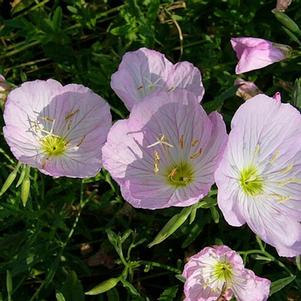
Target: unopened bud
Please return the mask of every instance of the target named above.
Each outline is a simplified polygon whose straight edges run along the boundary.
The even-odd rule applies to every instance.
[[[246,81],[242,79],[237,79],[234,84],[234,85],[238,87],[237,92],[236,90],[236,95],[244,99],[245,100],[247,100],[257,95],[262,93],[260,89],[252,82],[250,81]]]

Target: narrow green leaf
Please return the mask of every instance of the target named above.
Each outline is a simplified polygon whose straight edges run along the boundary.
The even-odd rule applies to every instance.
[[[294,281],[296,277],[297,276],[293,275],[274,281],[271,285],[270,296],[284,288],[284,287],[288,285],[293,281]]]
[[[189,207],[182,209],[182,211],[171,218],[154,239],[148,246],[149,248],[162,242],[163,241],[175,232],[186,220],[190,214],[192,209],[192,207]]]
[[[277,11],[273,11],[274,14],[278,21],[282,24],[288,29],[295,34],[296,34],[299,36],[301,36],[301,31],[299,27],[289,16],[282,12]]]
[[[8,301],[11,301],[12,300],[11,297],[13,289],[12,278],[11,272],[8,270],[7,269],[6,276],[6,284],[8,299]]]
[[[4,194],[14,181],[17,175],[19,169],[21,165],[21,164],[19,161],[18,163],[12,172],[10,173],[2,187],[0,191],[0,196],[2,196]]]
[[[301,109],[301,78],[297,79],[296,78],[294,85],[292,95],[292,99],[291,103],[299,109]]]
[[[176,278],[183,283],[185,283],[186,280],[185,277],[184,277],[180,274],[174,276],[176,277]]]
[[[291,40],[295,42],[299,45],[301,46],[301,42],[296,35],[286,28],[287,27],[282,26],[282,28],[291,39]]]
[[[217,224],[218,222],[219,224],[219,220],[220,216],[218,210],[217,211],[216,207],[210,207],[211,215],[214,222],[215,223]]]
[[[131,283],[124,279],[121,279],[121,281],[123,285],[131,294],[131,295],[141,297],[141,296],[137,290]]]
[[[109,279],[104,281],[93,288],[87,292],[85,292],[85,295],[97,295],[105,292],[108,291],[117,285],[120,280],[119,278],[111,278]]]
[[[57,30],[59,30],[61,28],[62,18],[62,9],[61,7],[57,7],[53,15],[52,21],[54,29]]]
[[[213,207],[215,207],[217,203],[216,199],[208,197],[205,198],[201,201],[198,203],[198,208],[202,208],[207,209]]]
[[[57,301],[66,301],[65,298],[61,292],[57,292],[56,295],[56,297]]]
[[[159,301],[170,301],[174,300],[175,296],[176,297],[178,289],[178,286],[171,286],[173,287],[166,288],[160,296],[158,300]]]
[[[26,174],[26,167],[24,164],[20,175],[20,176],[16,185],[16,188],[20,186],[22,183]]]
[[[21,187],[21,198],[23,206],[25,207],[27,203],[29,197],[30,189],[30,167],[26,167],[27,169],[25,174],[24,179],[22,182]]]
[[[196,222],[193,226],[191,230],[189,232],[186,238],[183,243],[182,242],[181,248],[185,248],[189,246],[199,235],[201,233],[204,226],[204,224],[199,222]]]

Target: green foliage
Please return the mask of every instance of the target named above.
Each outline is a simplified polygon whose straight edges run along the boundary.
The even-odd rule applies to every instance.
[[[279,258],[273,248],[262,244],[247,227],[233,228],[227,225],[217,206],[216,190],[212,189],[209,195],[196,205],[186,208],[174,208],[152,211],[135,209],[124,202],[117,185],[104,169],[96,177],[83,180],[47,177],[32,169],[17,164],[1,135],[0,156],[0,183],[2,187],[0,194],[0,300],[29,301],[53,300],[62,301],[79,301],[83,300],[118,301],[182,300],[183,280],[181,275],[186,258],[208,245],[224,243],[240,251],[247,267],[252,269],[259,275],[273,280],[270,301],[285,300],[291,295],[298,301],[301,289],[300,259]],[[230,46],[230,38],[236,36],[255,36],[290,45],[294,50],[291,59],[244,75],[245,80],[255,81],[258,87],[269,96],[280,90],[283,99],[300,108],[300,48],[301,0],[295,0],[285,13],[271,13],[277,1],[209,0],[191,0],[183,1],[161,0],[104,0],[100,1],[74,0],[48,0],[40,1],[27,0],[23,1],[11,1],[12,6],[5,6],[5,1],[0,1],[0,72],[10,82],[18,85],[27,80],[54,78],[65,84],[73,82],[84,84],[106,99],[110,105],[115,120],[127,117],[128,111],[110,88],[110,77],[117,69],[123,53],[142,47],[151,47],[164,53],[171,61],[188,60],[201,70],[206,91],[203,103],[207,113],[217,110],[222,113],[228,127],[234,113],[242,101],[235,94],[234,79],[235,55]]]

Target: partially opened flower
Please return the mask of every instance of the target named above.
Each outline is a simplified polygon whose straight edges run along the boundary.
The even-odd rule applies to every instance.
[[[271,282],[267,279],[256,276],[253,271],[245,268],[241,257],[235,251],[224,245],[220,246],[206,247],[198,253],[191,257],[184,268],[183,275],[186,279],[184,287],[185,301],[206,301],[231,300],[234,294],[237,301],[264,301],[268,299]]]
[[[204,89],[202,84],[200,71],[189,62],[181,62],[174,65],[162,54],[159,52],[145,48],[141,48],[135,51],[128,52],[124,55],[117,71],[112,76],[111,83],[111,87],[124,103],[127,108],[131,110],[134,104],[138,103],[147,96],[162,91],[171,91],[180,88],[186,89],[198,96],[200,101],[204,93]]]
[[[246,223],[261,239],[275,247],[281,256],[295,256],[301,253],[301,123],[301,115],[293,106],[279,102],[262,94],[256,96],[245,103],[238,109],[233,118],[228,143],[221,162],[215,174],[215,178],[218,188],[218,204],[227,222],[233,226],[240,226]]]
[[[37,168],[42,172],[51,176],[86,177],[95,176],[101,167],[101,149],[106,140],[107,134],[111,125],[111,116],[108,104],[99,96],[84,86],[73,84],[63,86],[55,80],[40,81],[41,80],[24,83],[9,94],[4,113],[5,125],[3,129],[5,138],[16,158],[21,162]]]
[[[239,74],[253,70],[259,69],[279,61],[286,59],[289,55],[291,51],[290,47],[286,45],[274,43],[270,41],[258,38],[248,37],[241,37],[237,38],[232,38],[231,41],[232,46],[236,53],[237,57],[239,61],[236,67],[236,74]]]
[[[116,122],[109,132],[108,139],[103,149],[103,158],[104,166],[120,185],[123,197],[135,207],[154,209],[175,206],[189,206],[205,196],[214,182],[213,175],[226,141],[227,136],[222,116],[215,112],[208,116],[199,104],[195,95],[183,90],[178,90],[171,92],[163,92],[149,97],[144,101],[134,106],[128,119]]]

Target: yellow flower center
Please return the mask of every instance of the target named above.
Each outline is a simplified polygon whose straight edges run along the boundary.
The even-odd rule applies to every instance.
[[[259,174],[255,166],[250,166],[248,167],[243,169],[240,174],[240,178],[239,181],[241,186],[243,190],[247,195],[254,196],[259,194],[263,192],[263,180],[261,176]]]
[[[194,177],[194,172],[193,168],[189,163],[185,162],[180,162],[180,163],[172,165],[172,166],[168,168],[165,174],[167,181],[168,184],[172,186],[177,188],[182,187],[184,187],[188,185],[193,181]]]
[[[65,152],[66,148],[67,142],[64,138],[50,134],[46,136],[42,139],[41,144],[43,151],[49,156],[57,156],[61,155]]]
[[[233,271],[232,265],[228,262],[224,261],[221,261],[216,264],[214,268],[214,277],[215,277],[219,280],[221,280],[227,282],[232,281]]]

